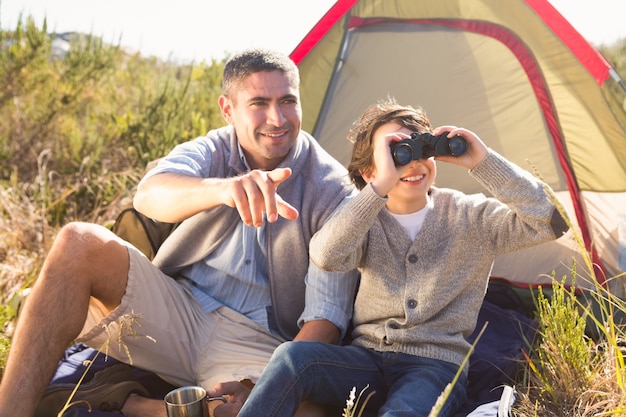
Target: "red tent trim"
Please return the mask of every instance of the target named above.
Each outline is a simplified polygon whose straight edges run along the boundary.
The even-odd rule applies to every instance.
[[[600,86],[609,78],[611,66],[601,54],[581,36],[566,19],[546,0],[525,0],[526,4],[532,9],[551,30],[572,52],[579,60]],[[356,4],[359,0],[338,0],[294,49],[290,56],[297,66],[301,61],[317,44],[336,23]]]
[[[610,70],[612,67],[600,53],[546,0],[525,0],[526,4],[530,7],[551,30],[572,52],[594,78],[600,87],[610,77]]]
[[[290,55],[291,58],[298,66],[301,61],[317,44],[327,33],[352,7],[359,0],[338,0],[303,39],[296,47]]]

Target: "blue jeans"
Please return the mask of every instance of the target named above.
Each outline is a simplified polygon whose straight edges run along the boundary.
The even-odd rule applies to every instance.
[[[284,343],[277,348],[258,382],[237,417],[292,417],[301,402],[305,400],[337,407],[340,416],[352,389],[356,386],[356,396],[369,384],[361,399],[362,401],[372,391],[377,391],[367,404],[369,409],[378,409],[378,416],[420,416],[427,417],[440,394],[453,379],[459,366],[447,362],[394,352],[381,352],[354,346],[342,346],[313,342],[298,341]],[[453,388],[439,415],[440,417],[451,416],[462,406],[466,399],[465,387],[467,380],[464,372]]]

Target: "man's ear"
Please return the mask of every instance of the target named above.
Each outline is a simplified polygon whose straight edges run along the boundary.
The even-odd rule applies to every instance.
[[[223,117],[228,124],[232,124],[232,119],[231,115],[232,107],[232,102],[228,98],[223,95],[222,94],[219,98],[218,103]]]

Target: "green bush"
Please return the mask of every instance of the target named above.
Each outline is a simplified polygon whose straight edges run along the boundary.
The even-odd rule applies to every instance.
[[[224,123],[218,105],[224,61],[182,66],[126,52],[118,46],[103,43],[101,39],[87,34],[76,34],[71,37],[69,51],[64,57],[52,56],[52,37],[47,32],[47,23],[38,28],[32,18],[20,19],[14,31],[0,30],[0,293],[3,306],[0,312],[0,376],[9,344],[9,337],[15,316],[6,308],[7,302],[36,279],[54,235],[61,226],[74,219],[109,225],[121,210],[130,204],[134,190],[148,163],[163,156],[178,143],[188,140]]]
[[[128,55],[118,46],[105,44],[98,38],[88,35],[73,35],[69,52],[62,58],[52,57],[52,41],[46,30],[46,24],[39,28],[28,18],[12,32],[0,30],[0,99],[0,182],[15,179],[21,183],[38,184],[29,190],[30,197],[45,209],[47,220],[53,228],[72,220],[107,221],[101,217],[111,203],[127,197],[143,172],[147,163],[164,155],[176,144],[206,133],[210,128],[224,124],[216,102],[220,92],[223,61],[182,66],[138,55]]]

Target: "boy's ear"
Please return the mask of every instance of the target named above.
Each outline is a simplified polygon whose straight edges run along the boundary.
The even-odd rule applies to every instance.
[[[371,169],[367,169],[363,168],[359,170],[359,172],[365,182],[365,183],[369,183],[374,179],[372,175],[372,171]]]

